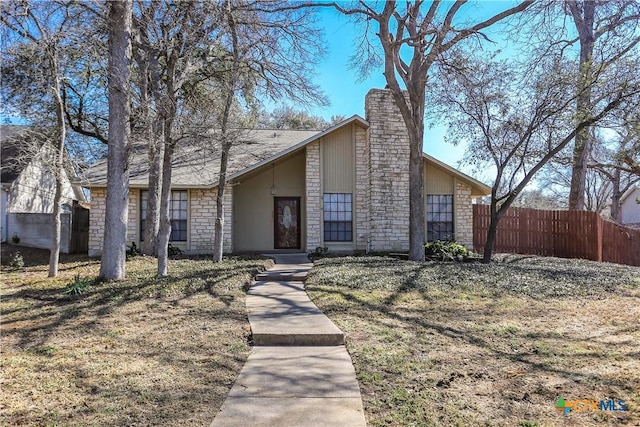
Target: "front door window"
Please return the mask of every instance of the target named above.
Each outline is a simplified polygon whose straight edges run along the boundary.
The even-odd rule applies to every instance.
[[[300,249],[300,197],[274,197],[274,249]]]

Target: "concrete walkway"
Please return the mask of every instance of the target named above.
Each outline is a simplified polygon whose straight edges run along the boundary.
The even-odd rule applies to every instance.
[[[344,346],[344,335],[311,301],[304,290],[303,282],[312,265],[304,254],[271,255],[277,262],[273,268],[258,276],[248,291],[246,303],[255,346],[220,411],[212,423],[212,427],[259,426],[298,427],[351,426],[355,427],[366,426],[361,397],[352,362]]]

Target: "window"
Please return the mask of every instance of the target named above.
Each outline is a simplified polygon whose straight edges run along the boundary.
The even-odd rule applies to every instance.
[[[324,211],[324,242],[345,242],[352,241],[352,194],[348,193],[325,193],[323,197]]]
[[[454,241],[453,208],[453,195],[427,195],[426,201],[427,221],[427,241],[434,241],[438,240],[445,241]]]
[[[187,212],[188,208],[187,203],[187,190],[181,190],[179,191],[172,191],[169,203],[169,216],[171,220],[171,228],[170,241],[175,242],[187,242]],[[140,240],[144,241],[144,236],[146,221],[147,204],[148,196],[148,191],[141,191],[140,228]]]

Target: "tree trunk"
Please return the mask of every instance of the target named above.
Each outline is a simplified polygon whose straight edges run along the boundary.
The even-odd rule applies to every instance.
[[[578,32],[580,43],[580,55],[577,88],[578,93],[576,107],[576,123],[587,120],[591,115],[593,106],[591,97],[592,65],[592,57],[595,43],[594,28],[595,2],[590,0],[584,0],[582,15],[577,7],[570,9]],[[591,126],[584,128],[576,134],[573,155],[573,165],[569,201],[569,210],[585,210],[586,173],[591,152]]]
[[[149,171],[146,213],[145,222],[145,231],[143,248],[143,252],[147,255],[156,256],[158,252],[158,244],[160,209],[160,194],[162,178],[163,150],[163,145],[161,141],[162,134],[158,135],[154,130],[149,133],[148,147]]]
[[[235,97],[237,83],[239,79],[239,50],[238,37],[235,19],[231,7],[231,1],[226,1],[225,6],[227,14],[228,23],[231,33],[233,61],[230,79],[227,83],[227,90],[224,110],[220,121],[220,125],[222,137],[221,151],[221,160],[216,201],[216,218],[214,235],[213,262],[222,262],[223,250],[224,216],[224,193],[226,185],[226,177],[229,152],[232,145],[232,141],[228,133],[228,126]]]
[[[109,3],[108,27],[109,32],[109,133],[107,179],[107,188],[103,251],[101,260],[100,277],[105,280],[123,280],[125,276],[126,246],[128,217],[129,171],[128,165],[129,145],[130,93],[129,89],[131,56],[131,44],[132,0],[122,0]]]
[[[612,189],[611,206],[610,213],[611,217],[615,222],[620,223],[622,222],[620,206],[620,200],[622,196],[622,192],[620,190],[621,172],[619,169],[615,169],[613,173]]]
[[[422,120],[420,124],[409,129],[410,137],[409,184],[410,188],[409,193],[410,211],[409,216],[409,259],[416,261],[425,261],[425,206],[423,194],[423,159],[422,152],[424,129]],[[419,118],[424,117],[423,113]]]
[[[148,139],[149,177],[148,181],[147,208],[145,222],[145,234],[144,253],[150,255],[158,255],[161,208],[161,189],[163,180],[164,144],[166,133],[165,123],[168,111],[164,108],[165,100],[161,91],[161,73],[158,57],[159,53],[148,47],[146,54],[149,65],[150,84],[154,102],[158,110],[153,122],[149,116],[149,124],[153,123],[149,130]]]
[[[173,159],[174,144],[171,138],[171,127],[173,124],[173,119],[165,120],[164,126],[164,154],[162,164],[162,190],[160,200],[160,229],[158,233],[158,276],[163,277],[167,275],[169,264],[169,241],[171,237],[171,218],[169,215],[169,205],[171,202],[171,170]]]
[[[55,47],[49,51],[49,60],[54,79],[54,86],[53,91],[57,124],[56,128],[56,143],[55,150],[53,154],[55,159],[55,168],[54,172],[55,180],[55,191],[53,205],[53,214],[52,241],[50,251],[49,270],[48,277],[56,277],[58,273],[59,257],[61,242],[61,219],[62,181],[65,175],[64,166],[64,151],[65,147],[66,131],[61,94],[60,80]]]
[[[486,264],[490,263],[497,235],[497,230],[499,219],[492,213],[491,217],[485,245],[483,255],[482,263]]]
[[[225,134],[222,146],[221,161],[217,194],[216,201],[216,215],[214,239],[213,250],[213,262],[221,262],[223,255],[224,218],[224,195],[226,183],[226,175],[228,163],[228,157],[231,144],[226,140],[227,136]]]

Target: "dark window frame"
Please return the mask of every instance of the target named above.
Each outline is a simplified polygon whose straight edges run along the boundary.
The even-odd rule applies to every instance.
[[[188,241],[188,229],[189,221],[188,217],[189,205],[189,197],[188,190],[172,190],[169,205],[169,212],[171,224],[171,229],[170,242],[185,243]],[[139,222],[140,228],[140,241],[144,242],[144,235],[146,220],[146,206],[148,190],[140,190],[140,218]],[[180,218],[174,219],[177,213],[181,213],[184,218]]]
[[[323,193],[323,236],[325,242],[353,242],[353,197],[352,193]]]
[[[455,241],[454,206],[454,198],[452,194],[430,194],[426,196],[427,237],[427,241]]]

